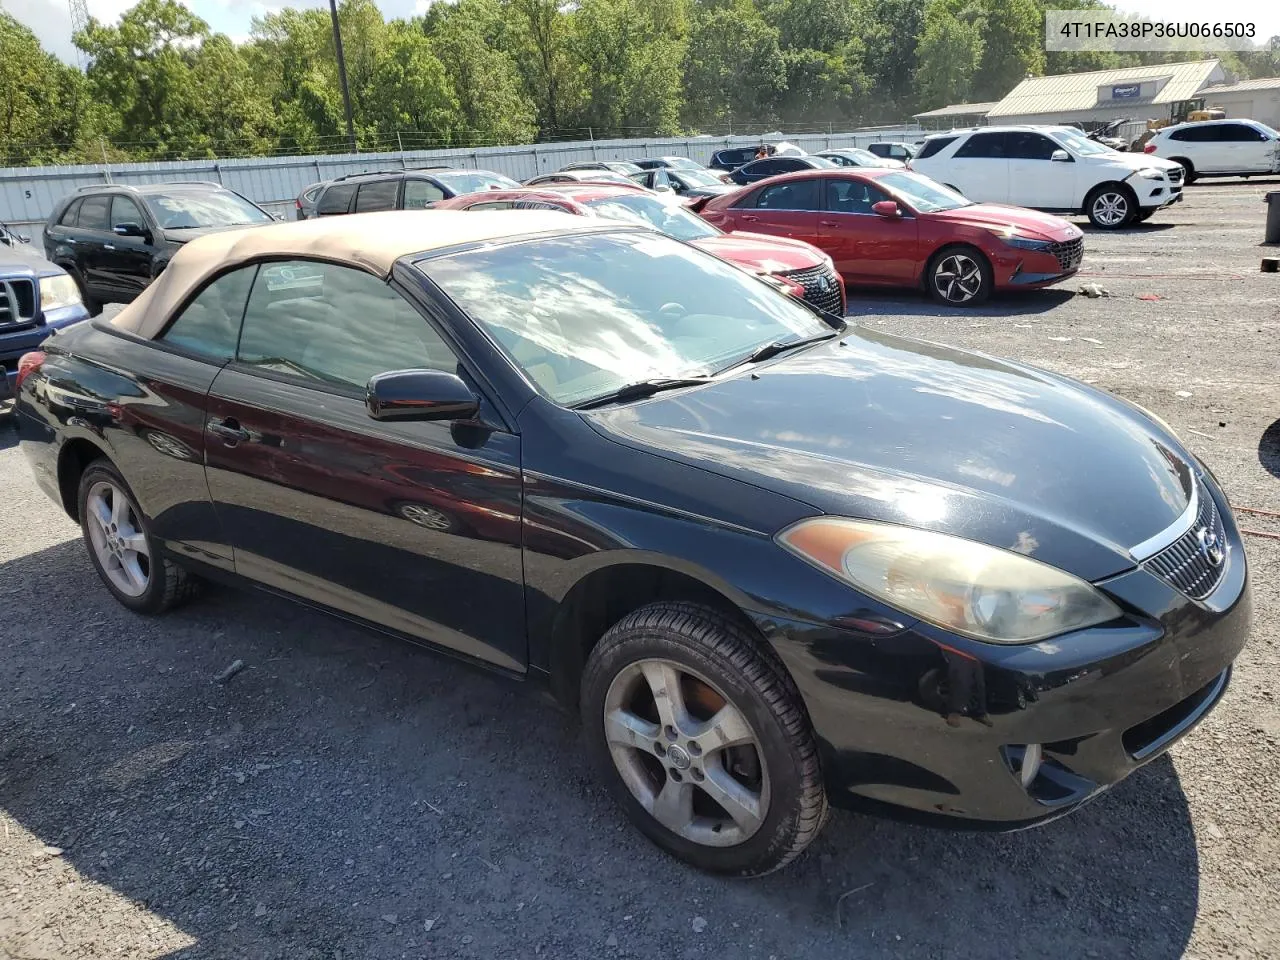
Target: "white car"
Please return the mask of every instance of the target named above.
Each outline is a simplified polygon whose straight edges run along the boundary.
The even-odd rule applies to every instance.
[[[1226,176],[1243,176],[1280,172],[1280,133],[1264,124],[1253,120],[1219,120],[1189,122],[1161,129],[1144,147],[1144,153],[1178,162],[1185,168],[1187,184],[1199,177]]]
[[[1147,155],[1119,152],[1091,140],[1074,128],[1042,126],[981,127],[927,138],[909,167],[962,193],[966,198],[981,203],[1006,203],[1064,215],[1085,214],[1098,228],[1115,229],[1146,219],[1161,208],[1182,199],[1183,169],[1178,163]]]

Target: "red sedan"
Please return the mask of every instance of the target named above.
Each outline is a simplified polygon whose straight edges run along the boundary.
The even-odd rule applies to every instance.
[[[486,191],[437,202],[432,209],[498,210],[511,209],[537,209],[645,223],[667,235],[689,243],[756,274],[770,278],[793,295],[825,311],[843,316],[846,307],[844,286],[831,258],[810,244],[800,240],[735,231],[726,233],[689,212],[681,202],[664,198],[645,189],[607,183],[586,183],[543,186],[521,190]]]
[[[807,171],[774,177],[739,191],[692,205],[707,221],[728,231],[743,229],[806,241],[829,253],[847,284],[926,288],[937,301],[953,305],[975,305],[986,299],[994,289],[1035,288],[1059,282],[1077,273],[1083,256],[1082,230],[1058,217],[1014,206],[975,203],[924,176],[909,171],[869,168]]]

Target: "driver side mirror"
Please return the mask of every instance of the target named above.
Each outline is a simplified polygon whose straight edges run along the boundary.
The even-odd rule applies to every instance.
[[[144,228],[141,224],[134,222],[122,222],[114,225],[113,232],[117,235],[123,237],[143,237],[146,232]]]
[[[1050,160],[1054,162],[1072,162],[1070,154],[1065,149],[1056,149],[1051,153]]]
[[[366,406],[370,417],[380,421],[414,421],[469,420],[476,416],[480,408],[480,400],[458,375],[442,371],[417,369],[386,372],[370,378],[366,391]]]
[[[672,187],[665,184],[654,186],[653,190],[658,193],[673,193],[674,191]]]
[[[903,214],[898,202],[891,200],[876,201],[871,208],[873,213],[879,216],[887,218],[901,218]]]

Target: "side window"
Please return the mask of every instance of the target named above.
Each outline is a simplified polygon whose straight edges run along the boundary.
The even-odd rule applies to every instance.
[[[425,209],[430,204],[444,199],[444,192],[434,183],[427,180],[410,178],[405,180],[404,189],[404,201],[403,206],[405,210],[416,210]]]
[[[872,214],[872,204],[891,198],[877,187],[860,180],[830,178],[825,180],[826,190],[826,209],[831,212],[863,214]]]
[[[924,159],[933,156],[955,141],[957,136],[932,137],[926,141],[915,159]]]
[[[1050,160],[1052,153],[1059,147],[1053,141],[1039,133],[1029,132],[1015,132],[1006,134],[1007,156],[1014,159]]]
[[[979,133],[971,136],[955,153],[955,158],[1003,158],[1007,156],[1005,144],[1006,135],[1002,133]]]
[[[511,204],[512,209],[525,210],[540,210],[560,212],[570,212],[564,207],[555,203],[533,200],[522,200]]]
[[[747,166],[746,171],[750,176],[757,178],[769,177],[779,172],[777,165],[777,161],[772,159],[763,159],[758,161],[753,162]]]
[[[83,200],[78,219],[79,228],[106,232],[110,230],[109,219],[110,195],[91,196]]]
[[[79,214],[83,200],[77,199],[67,207],[59,221],[59,225],[69,226],[73,226],[77,225]]]
[[[395,210],[399,189],[399,179],[389,179],[363,183],[359,185],[356,201],[355,212],[371,212]]]
[[[114,228],[116,224],[133,223],[145,227],[147,222],[136,204],[128,197],[121,195],[116,195],[111,200],[110,225]]]
[[[182,311],[170,324],[158,339],[193,352],[208,359],[224,363],[235,356],[241,321],[257,266],[241,267],[219,277],[207,285]]]
[[[1224,134],[1223,139],[1230,142],[1258,142],[1264,139],[1263,135],[1256,129],[1244,124],[1226,124],[1219,127]]]
[[[351,200],[356,188],[355,184],[345,183],[334,183],[323,192],[316,207],[316,214],[321,215],[347,214]]]
[[[505,210],[512,208],[512,201],[490,201],[477,203],[469,205],[465,209],[470,211]]]
[[[1209,125],[1204,125],[1190,128],[1185,131],[1186,139],[1192,142],[1218,142],[1222,139],[1219,130],[1215,126]]]
[[[307,261],[289,261],[262,265],[253,284],[244,319],[237,359],[252,367],[313,382],[362,390],[373,375],[392,370],[424,367],[456,373],[457,358],[417,310],[385,282],[361,270]]]
[[[769,209],[799,211],[816,211],[820,209],[820,181],[814,178],[770,185],[761,191],[757,204],[760,209]]]
[[[793,172],[806,169],[810,169],[810,165],[801,158],[790,157],[792,158],[785,158],[775,161],[777,165],[776,172]]]
[[[1176,141],[1186,141],[1190,139],[1188,135],[1191,131],[1184,129],[1180,130],[1175,130],[1169,133],[1168,139]]]

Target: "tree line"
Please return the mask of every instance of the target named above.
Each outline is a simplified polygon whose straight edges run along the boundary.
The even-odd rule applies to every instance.
[[[1044,52],[1045,7],[1108,9],[1096,0],[484,0],[436,0],[421,17],[386,20],[372,0],[344,0],[339,6],[357,144],[362,151],[521,143],[544,140],[812,130],[906,120],[914,112],[956,102],[999,99],[1027,76],[1188,58],[1184,55]],[[34,33],[0,12],[0,166],[346,151],[347,135],[329,12],[288,8],[254,19],[249,40],[236,44],[175,0],[141,0],[114,25],[93,21],[73,38],[88,64],[86,71],[63,63],[41,47]],[[1275,44],[1270,52],[1218,55],[1239,78],[1280,74]]]

